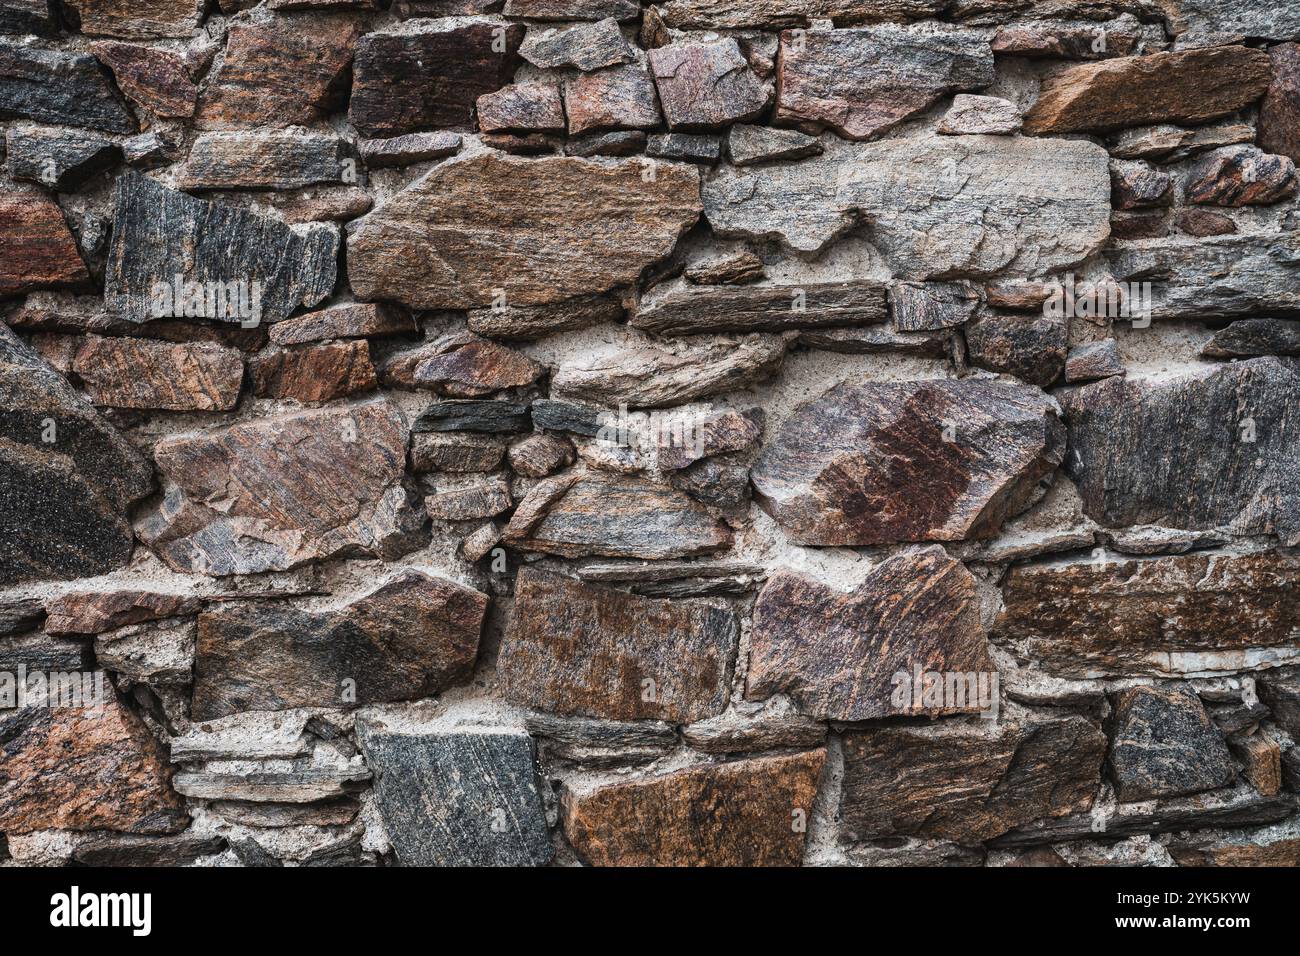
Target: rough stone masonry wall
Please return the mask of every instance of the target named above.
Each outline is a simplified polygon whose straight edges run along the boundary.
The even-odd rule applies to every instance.
[[[520,864],[1217,865],[1300,862],[1300,564],[1300,205],[1300,4],[1286,0],[422,0],[0,0],[0,701],[0,865],[84,863],[235,865]],[[98,707],[42,690],[39,677],[106,672]],[[1122,289],[1100,312],[1052,294]]]

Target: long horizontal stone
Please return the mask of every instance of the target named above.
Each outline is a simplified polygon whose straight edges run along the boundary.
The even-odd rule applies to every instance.
[[[29,119],[44,123],[77,126],[112,133],[129,134],[137,131],[137,123],[125,101],[113,85],[108,73],[92,55],[44,49],[0,37],[0,119]]]
[[[179,176],[179,185],[185,189],[292,189],[327,183],[356,183],[360,177],[358,156],[350,144],[339,136],[295,131],[238,131],[200,134],[194,142],[188,159]]]
[[[75,15],[82,33],[133,38],[175,37],[188,38],[203,18],[205,3],[201,0],[68,0],[69,12]]]
[[[888,317],[885,283],[860,281],[848,283],[812,284],[805,286],[684,286],[665,294],[642,300],[629,321],[631,326],[659,335],[677,335],[716,332],[780,331],[795,328],[860,325],[885,322]]]
[[[238,350],[211,343],[176,344],[131,338],[89,336],[75,345],[72,355],[71,370],[96,405],[103,407],[176,411],[229,411],[238,403],[244,372],[242,356]]]
[[[101,135],[75,131],[30,127],[10,127],[5,137],[7,167],[14,178],[39,183],[58,192],[73,191],[93,176],[113,166],[122,157],[118,146]]]
[[[107,591],[72,591],[47,601],[45,607],[47,615],[45,630],[52,634],[96,634],[131,625],[172,617],[196,614],[202,603],[200,599],[188,595],[122,589]]]
[[[288,772],[263,772],[246,774],[202,772],[184,772],[177,774],[173,781],[176,791],[191,798],[206,800],[229,800],[259,803],[312,803],[336,798],[363,790],[373,775],[366,768],[344,770],[312,769]]]

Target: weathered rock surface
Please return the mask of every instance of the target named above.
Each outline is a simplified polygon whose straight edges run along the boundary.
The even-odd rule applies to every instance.
[[[221,773],[201,772],[178,773],[172,782],[177,792],[195,799],[260,803],[290,804],[332,801],[361,790],[371,778],[370,770],[361,768],[348,770],[308,769],[290,772]]]
[[[776,28],[808,26],[814,21],[833,19],[837,24],[873,22],[904,21],[937,16],[946,6],[945,0],[668,0],[659,6],[664,23],[671,28]]]
[[[131,506],[151,492],[154,480],[149,465],[132,446],[7,327],[0,327],[0,482],[7,490],[0,508],[0,585],[21,580],[51,578],[63,579],[104,574],[128,562],[134,541],[126,516]]]
[[[1009,135],[1018,132],[1024,123],[1019,108],[1009,101],[998,97],[957,94],[948,112],[938,127],[940,133],[952,135]]]
[[[1172,180],[1169,174],[1157,171],[1142,161],[1114,160],[1110,165],[1112,184],[1112,202],[1116,209],[1128,210],[1169,204]]]
[[[733,255],[701,260],[685,268],[684,275],[689,282],[700,285],[712,286],[719,285],[741,285],[762,280],[766,274],[766,267],[761,257],[749,250]]]
[[[548,304],[634,282],[644,268],[671,254],[679,236],[696,221],[700,212],[697,171],[677,164],[651,163],[653,177],[643,175],[647,164],[635,161],[602,162],[564,157],[529,160],[482,152],[469,158],[448,160],[350,229],[348,248],[349,277],[358,298],[395,300],[419,309],[484,307],[504,295],[506,304],[516,306]]]
[[[1287,156],[1268,154],[1253,146],[1231,146],[1212,151],[1197,161],[1189,171],[1186,192],[1188,202],[1226,206],[1260,205],[1275,203],[1295,195],[1300,186],[1294,162]]]
[[[1262,96],[1269,85],[1271,69],[1267,53],[1238,45],[1127,57],[1074,66],[1044,81],[1039,96],[1025,117],[1025,132],[1040,134],[1115,129],[1153,123],[1199,124],[1237,111]]]
[[[0,34],[30,34],[42,36],[52,36],[58,32],[58,14],[56,8],[47,0],[6,0],[0,7]]]
[[[1300,865],[1300,837],[1294,825],[1282,824],[1278,826],[1236,834],[1199,834],[1171,843],[1167,850],[1179,866],[1243,867],[1248,866],[1291,867]]]
[[[571,67],[586,71],[632,62],[637,57],[634,48],[623,37],[614,18],[607,19],[565,27],[531,28],[519,49],[519,55],[536,66],[543,68]]]
[[[709,286],[685,286],[641,301],[628,324],[656,335],[683,335],[717,332],[773,332],[796,328],[874,324],[887,321],[886,286],[878,282],[860,282],[787,286],[768,285],[743,287]]]
[[[94,644],[96,666],[131,681],[147,683],[153,686],[172,685],[179,690],[192,682],[196,626],[193,620],[182,619],[165,622],[134,625],[96,636]]]
[[[882,563],[853,591],[845,594],[799,574],[783,571],[773,575],[760,593],[755,608],[745,697],[758,700],[780,692],[790,693],[804,712],[819,719],[864,720],[889,716],[975,712],[997,703],[986,694],[979,700],[979,675],[983,675],[986,692],[991,686],[990,673],[994,671],[980,619],[975,580],[962,564],[935,547],[913,554],[896,556]],[[943,695],[942,676],[938,694],[926,693],[916,680],[917,671],[960,674],[960,700]]]
[[[775,118],[782,124],[829,128],[851,140],[867,140],[922,112],[947,93],[984,87],[993,82],[993,56],[987,41],[974,35],[955,33],[917,33],[891,27],[875,27],[862,29],[819,31],[783,35],[778,60],[778,95]]]
[[[1034,317],[986,312],[969,323],[966,328],[966,340],[969,359],[973,366],[1012,375],[1031,384],[1046,388],[1064,373],[1068,350],[1068,324],[1065,319],[1045,316]]]
[[[1079,346],[1071,350],[1067,356],[1065,368],[1065,382],[1070,383],[1085,382],[1123,374],[1125,367],[1114,339],[1107,339]]]
[[[1213,724],[1196,694],[1188,686],[1158,687],[1143,686],[1124,690],[1114,695],[1108,770],[1116,785],[1118,799],[1126,803],[1180,796],[1231,785],[1237,775],[1223,735]]]
[[[108,338],[88,336],[75,345],[72,353],[71,370],[94,404],[104,407],[180,411],[226,411],[234,408],[238,401],[244,372],[243,360],[238,350],[211,343],[173,344],[133,338]]]
[[[163,48],[113,41],[97,41],[90,46],[95,57],[111,71],[119,88],[131,101],[160,118],[190,118],[197,108],[198,88],[190,77],[183,58]]]
[[[510,509],[513,503],[508,483],[503,476],[484,480],[477,480],[470,484],[436,493],[425,498],[426,511],[433,520],[463,521],[495,517]]]
[[[451,397],[464,398],[481,397],[504,389],[529,385],[540,377],[544,370],[542,366],[515,350],[467,332],[448,333],[431,343],[394,355],[384,366],[384,379],[389,384],[410,388],[427,388]]]
[[[204,434],[168,438],[155,445],[154,458],[167,483],[163,501],[142,517],[137,528],[142,539],[176,570],[217,575],[290,569],[311,560],[359,554],[393,558],[419,545],[423,517],[403,486],[407,429],[400,411],[385,400],[357,405],[262,418]]]
[[[621,21],[636,19],[640,14],[641,8],[637,0],[506,0],[503,15],[507,17],[518,17],[543,21],[600,20],[611,18]]]
[[[1300,163],[1300,43],[1285,43],[1269,48],[1269,54],[1272,65],[1272,79],[1261,105],[1258,120],[1258,143],[1266,152],[1284,155]]]
[[[658,98],[655,85],[648,71],[639,64],[628,64],[581,75],[566,82],[564,96],[570,136],[597,130],[648,129],[658,126],[661,122]]]
[[[720,159],[722,151],[722,141],[720,136],[715,134],[674,132],[649,136],[646,145],[646,154],[660,158],[680,160],[711,166]]]
[[[1011,383],[942,380],[838,386],[797,410],[763,452],[752,474],[759,501],[797,544],[861,546],[906,541],[948,541],[992,536],[1004,520],[1023,508],[1038,481],[1057,467],[1064,453],[1065,431],[1048,400],[1039,391]]]
[[[246,131],[205,133],[197,137],[178,180],[183,189],[292,189],[319,184],[356,182],[358,159],[350,144],[339,136],[293,131]]]
[[[1206,150],[1228,145],[1252,142],[1255,138],[1255,128],[1248,124],[1226,120],[1216,124],[1189,129],[1167,124],[1123,130],[1111,137],[1111,152],[1118,159],[1145,159],[1165,163],[1173,163]]]
[[[224,851],[228,844],[226,838],[221,836],[206,837],[179,835],[159,838],[131,836],[99,837],[79,844],[73,852],[73,860],[83,866],[100,867],[182,867],[191,865],[201,858],[213,856]]]
[[[355,338],[415,334],[419,328],[409,314],[402,310],[380,303],[349,303],[306,314],[275,324],[268,329],[270,340],[275,344],[285,346],[339,338]]]
[[[1300,388],[1300,369],[1287,359],[1259,358],[1163,382],[1108,379],[1060,396],[1069,421],[1071,454],[1066,467],[1079,488],[1088,515],[1108,528],[1149,523],[1200,531],[1224,526],[1239,534],[1278,534],[1286,544],[1300,544],[1300,477],[1291,465],[1300,440],[1300,421],[1293,411]]]
[[[517,578],[514,608],[498,661],[498,672],[507,700],[552,713],[622,720],[653,719],[684,723],[719,715],[726,706],[739,625],[733,612],[704,602],[652,600],[525,567]]]
[[[1244,358],[1268,355],[1280,355],[1293,356],[1300,355],[1300,322],[1294,320],[1276,319],[1245,319],[1233,322],[1225,328],[1215,333],[1212,339],[1201,350],[1201,356],[1212,358]]]
[[[1282,555],[1265,553],[1241,555],[1197,554],[1137,560],[1072,561],[1012,567],[1003,583],[1004,608],[993,631],[996,639],[1011,645],[1051,674],[1075,679],[1137,675],[1173,677],[1265,667],[1300,658],[1294,635],[1300,616],[1290,595],[1296,562]]]
[[[1282,0],[1266,0],[1246,5],[1234,5],[1218,3],[1213,0],[1177,0],[1175,4],[1167,5],[1167,18],[1171,32],[1180,35],[1189,33],[1182,40],[1188,40],[1197,35],[1241,36],[1277,40],[1293,40],[1300,35],[1300,12]]]
[[[77,16],[81,31],[88,34],[132,38],[173,37],[188,37],[201,21],[205,4],[200,0],[71,0],[65,5]]]
[[[895,329],[901,332],[933,331],[962,325],[973,316],[979,304],[979,295],[970,285],[963,283],[915,283],[901,282],[891,285],[889,291],[890,311]]]
[[[410,571],[364,597],[332,611],[313,612],[289,607],[280,602],[239,602],[200,614],[194,676],[193,719],[208,720],[246,711],[283,710],[306,706],[347,707],[425,698],[465,679],[473,666],[488,600],[483,594],[448,580]]]
[[[34,191],[7,191],[0,195],[0,296],[9,296],[34,290],[76,287],[89,282],[89,274],[61,210],[54,201]]]
[[[768,91],[750,69],[735,39],[729,38],[707,43],[695,42],[663,46],[649,51],[649,62],[668,126],[672,130],[711,129],[755,119],[766,109],[770,98]]]
[[[968,845],[993,838],[1032,821],[1088,811],[1098,787],[1107,738],[1092,722],[1080,716],[1025,722],[940,723],[929,727],[878,727],[844,734],[844,773],[840,815],[845,833],[855,840],[901,834],[950,840]]]
[[[616,296],[596,295],[580,297],[542,306],[508,306],[471,310],[467,318],[468,329],[480,335],[495,338],[531,340],[562,332],[577,330],[605,322],[620,322],[624,316],[623,305]]]
[[[525,83],[511,85],[477,99],[477,114],[480,129],[486,132],[557,132],[566,129],[560,87],[552,83]]]
[[[129,134],[136,132],[137,124],[125,101],[113,86],[106,71],[92,55],[42,49],[13,40],[0,38],[0,119],[28,119],[44,123],[71,125],[113,133]]]
[[[121,158],[120,150],[114,143],[98,135],[75,131],[35,128],[10,127],[5,138],[7,168],[13,178],[39,183],[58,192],[67,192],[76,189],[92,176],[113,166]]]
[[[799,754],[703,765],[640,781],[617,783],[582,790],[566,789],[561,797],[564,832],[580,857],[592,866],[796,866],[803,860],[804,828],[794,825],[810,816],[825,759],[824,749]]]
[[[378,377],[371,360],[369,346],[366,341],[332,342],[293,349],[268,351],[257,356],[249,366],[255,394],[259,397],[290,399],[307,403],[328,401],[372,390],[378,385]]]
[[[511,467],[516,473],[530,477],[542,478],[574,462],[574,450],[571,442],[561,436],[546,434],[535,434],[509,447],[508,458]]]
[[[418,472],[436,471],[458,473],[491,472],[499,466],[505,452],[504,441],[493,437],[468,433],[433,433],[414,435],[411,453],[412,469]]]
[[[778,239],[797,253],[815,255],[861,221],[869,224],[865,232],[900,277],[917,279],[991,275],[1002,270],[1038,274],[1075,265],[1100,249],[1109,233],[1110,187],[1106,152],[1083,141],[921,136],[875,144],[828,144],[824,155],[795,164],[722,170],[704,185],[705,217],[718,235],[759,240]]]
[[[398,860],[407,866],[539,866],[548,863],[553,854],[537,776],[533,742],[526,732],[509,728],[473,727],[407,732],[387,729],[381,720],[359,722],[359,740],[367,760],[376,769],[375,799]]]
[[[742,124],[731,127],[727,137],[727,155],[734,166],[744,166],[767,162],[786,160],[795,160],[822,154],[823,148],[816,138],[797,131]]]
[[[363,140],[359,144],[359,151],[367,167],[372,169],[400,167],[452,155],[460,150],[463,140],[459,134],[443,131],[408,134],[384,139]]]
[[[433,432],[462,431],[496,433],[510,433],[530,430],[531,422],[528,405],[502,401],[449,400],[436,403],[428,407],[412,427],[415,432]]]
[[[1079,60],[1094,60],[1133,54],[1141,37],[1139,26],[1136,22],[1124,23],[1112,22],[1105,25],[1061,22],[1011,24],[998,29],[991,43],[994,53],[1024,57],[1046,57]]]

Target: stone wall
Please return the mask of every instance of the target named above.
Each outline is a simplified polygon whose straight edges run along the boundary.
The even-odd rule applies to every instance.
[[[1284,0],[529,0],[0,0],[0,696],[0,866],[81,863],[236,865],[516,864],[1211,865],[1300,862],[1300,561],[1300,179],[1300,5]]]

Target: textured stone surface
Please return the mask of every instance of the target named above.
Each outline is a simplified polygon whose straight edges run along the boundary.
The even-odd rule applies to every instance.
[[[632,326],[657,335],[679,335],[715,332],[772,332],[795,328],[874,324],[886,320],[885,287],[882,283],[861,282],[792,286],[769,285],[739,288],[686,286],[642,301],[628,323]]]
[[[825,760],[825,750],[694,767],[645,780],[563,792],[562,815],[564,832],[582,860],[593,866],[792,866],[801,863],[805,833],[792,823],[810,814]]]
[[[611,18],[621,21],[636,19],[642,11],[637,0],[506,0],[502,13],[508,17],[517,17],[547,21],[600,20]]]
[[[1269,48],[1269,54],[1272,65],[1272,76],[1269,87],[1261,104],[1258,121],[1258,143],[1266,152],[1288,156],[1294,161],[1300,161],[1300,43],[1285,43]]]
[[[519,49],[519,55],[536,66],[543,68],[573,67],[583,71],[592,71],[604,67],[628,63],[637,58],[634,49],[623,37],[614,18],[607,18],[595,22],[563,27],[531,28]]]
[[[647,182],[641,162],[606,163],[572,158],[524,160],[491,153],[445,162],[352,228],[348,243],[349,277],[359,297],[399,301],[416,308],[461,308],[490,305],[503,292],[508,305],[539,305],[606,290],[635,280],[643,268],[670,254],[680,234],[699,217],[698,173],[678,165],[654,164],[655,176]]]
[[[1266,355],[1300,356],[1300,322],[1294,320],[1274,319],[1246,319],[1233,322],[1225,328],[1215,333],[1213,337],[1201,350],[1202,356],[1214,358],[1242,358]]]
[[[503,478],[493,478],[474,482],[464,486],[443,491],[426,497],[425,506],[429,516],[435,520],[454,521],[464,521],[494,517],[508,510],[513,503],[508,484]]]
[[[1135,802],[1180,796],[1231,785],[1236,775],[1223,734],[1214,726],[1196,694],[1189,687],[1177,687],[1138,687],[1122,691],[1114,696],[1108,768],[1121,802]]]
[[[208,720],[248,710],[265,711],[310,706],[345,707],[424,698],[464,680],[472,669],[488,600],[483,594],[445,579],[410,571],[361,598],[331,611],[314,612],[292,608],[280,602],[239,602],[200,614],[194,676],[193,719]]]
[[[337,136],[293,131],[238,131],[200,134],[192,145],[188,161],[182,172],[179,185],[185,189],[292,189],[319,184],[355,181],[357,174],[357,158],[350,144]]]
[[[359,144],[359,151],[367,167],[371,169],[400,167],[456,154],[462,146],[462,137],[458,134],[445,131],[411,133],[390,138],[362,140]]]
[[[106,407],[182,411],[226,411],[234,408],[238,401],[244,372],[242,357],[237,350],[211,343],[173,344],[140,339],[89,336],[74,345],[70,369],[95,405]]]
[[[564,96],[570,136],[598,130],[637,129],[655,128],[661,121],[659,103],[654,83],[648,71],[640,64],[630,64],[581,75],[565,82]]]
[[[270,341],[285,346],[338,338],[355,338],[413,334],[419,330],[411,316],[402,310],[382,304],[349,303],[298,316],[272,326],[269,330]]]
[[[456,473],[471,473],[492,471],[500,464],[505,451],[504,442],[490,436],[467,433],[433,433],[414,436],[411,453],[412,469],[418,472],[440,471]]]
[[[543,368],[518,351],[467,332],[460,332],[446,335],[428,344],[394,355],[383,368],[386,383],[408,388],[426,388],[451,397],[464,398],[481,397],[503,389],[529,385],[542,375]]]
[[[800,408],[769,444],[754,469],[753,480],[760,504],[774,517],[794,542],[824,545],[868,545],[904,541],[947,541],[992,536],[1004,520],[1022,508],[1037,481],[1054,470],[1064,454],[1064,429],[1045,398],[1035,390],[1012,384],[965,380],[839,386]]]
[[[707,43],[672,44],[649,51],[649,62],[668,126],[673,130],[709,129],[754,119],[765,110],[769,100],[769,93],[751,70],[734,38]]]
[[[668,0],[660,6],[665,25],[675,28],[775,28],[809,26],[813,21],[831,19],[839,23],[853,23],[923,19],[937,15],[946,5],[944,0]]]
[[[92,176],[112,167],[120,158],[120,151],[116,145],[99,135],[72,131],[15,127],[8,130],[5,138],[6,160],[10,175],[17,179],[38,183],[59,192],[72,192]]]
[[[322,402],[373,390],[379,381],[371,359],[368,343],[364,341],[333,342],[299,348],[261,353],[250,365],[250,374],[257,397],[291,399],[301,402]]]
[[[762,280],[766,274],[766,268],[762,259],[755,253],[748,250],[734,255],[702,260],[686,267],[684,274],[688,281],[700,285],[741,285]]]
[[[852,592],[842,593],[804,576],[781,570],[771,577],[756,601],[745,696],[758,700],[779,692],[790,693],[805,713],[821,719],[862,720],[892,716],[980,711],[976,684],[962,701],[922,697],[922,687],[913,692],[914,670],[984,675],[987,689],[993,669],[980,620],[975,581],[960,562],[947,557],[938,547],[884,561]],[[907,676],[906,684],[897,680],[898,673]]]
[[[1111,153],[1119,159],[1148,159],[1159,162],[1172,163],[1204,151],[1222,146],[1254,141],[1255,131],[1252,125],[1226,120],[1217,124],[1189,129],[1169,124],[1146,126],[1120,131],[1112,136]]]
[[[511,467],[516,473],[530,477],[539,478],[544,477],[572,463],[574,459],[574,450],[572,444],[563,437],[546,434],[535,434],[511,446],[508,452],[508,458]]]
[[[1019,109],[1011,102],[998,97],[958,94],[954,99],[953,104],[938,127],[938,132],[953,135],[1006,135],[1018,132],[1024,123]]]
[[[184,60],[179,56],[163,48],[113,41],[99,41],[91,44],[91,50],[97,59],[111,70],[118,87],[133,102],[161,118],[187,118],[192,116],[197,108],[198,88],[189,76]]]
[[[201,20],[205,4],[199,0],[71,0],[65,5],[77,16],[82,31],[89,34],[134,38],[165,37],[188,37]]]
[[[15,40],[0,38],[0,119],[30,119],[38,122],[71,125],[113,133],[129,134],[136,131],[137,124],[125,102],[112,84],[108,73],[92,55],[48,50],[22,44]]]
[[[448,400],[436,403],[428,407],[412,427],[415,432],[439,432],[463,430],[472,432],[507,433],[529,430],[530,424],[529,406],[511,402],[499,401]]]
[[[1065,368],[1065,382],[1070,383],[1084,382],[1124,374],[1125,368],[1114,339],[1106,339],[1072,348],[1067,356]]]
[[[7,191],[0,195],[0,295],[7,296],[39,289],[54,289],[80,286],[89,280],[89,274],[58,204],[34,191]]]
[[[1111,162],[1112,200],[1115,209],[1135,209],[1169,204],[1172,179],[1167,173],[1157,171],[1145,163],[1138,161],[1120,161]]]
[[[1286,156],[1268,154],[1252,146],[1233,146],[1215,150],[1200,158],[1189,172],[1186,194],[1189,202],[1225,206],[1275,203],[1295,195],[1300,186],[1294,162]]]
[[[1068,327],[1065,319],[1007,314],[985,313],[969,323],[965,331],[969,361],[976,367],[1013,375],[1025,382],[1042,387],[1048,387],[1063,374],[1067,358]]]
[[[736,167],[781,160],[794,160],[821,154],[823,149],[817,138],[792,130],[787,130],[742,124],[731,127],[727,137],[727,153],[730,160]]]
[[[551,132],[562,131],[566,128],[560,86],[550,83],[525,83],[508,86],[478,98],[477,109],[479,128],[486,132],[509,131],[532,131]]]

